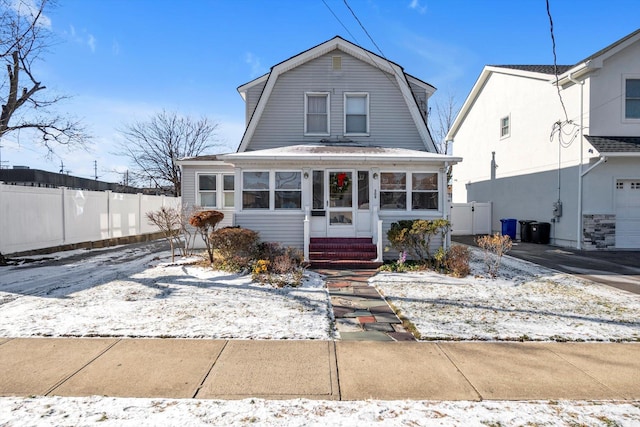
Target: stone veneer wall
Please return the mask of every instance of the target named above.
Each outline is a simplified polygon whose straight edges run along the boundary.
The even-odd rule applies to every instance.
[[[583,215],[583,247],[585,250],[604,249],[610,249],[615,247],[615,214],[591,214],[587,215]]]

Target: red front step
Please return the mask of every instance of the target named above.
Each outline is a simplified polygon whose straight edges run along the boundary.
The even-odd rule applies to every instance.
[[[382,264],[374,261],[377,256],[377,247],[372,243],[370,238],[312,238],[310,242],[309,255],[312,268],[376,268]]]

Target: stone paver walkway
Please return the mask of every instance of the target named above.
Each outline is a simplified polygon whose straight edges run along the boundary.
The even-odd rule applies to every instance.
[[[319,273],[325,275],[337,328],[341,340],[346,341],[416,341],[411,333],[407,332],[393,310],[375,288],[368,284],[368,279],[376,274],[376,270],[318,270]]]

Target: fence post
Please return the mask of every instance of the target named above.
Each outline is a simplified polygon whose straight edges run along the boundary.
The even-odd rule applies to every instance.
[[[141,223],[143,215],[142,212],[142,193],[137,193],[138,199],[138,209],[137,216],[136,231],[136,235],[141,235],[142,228]]]
[[[60,187],[61,193],[61,208],[62,230],[62,243],[63,245],[66,241],[66,211],[65,206],[66,192],[67,188],[65,187]]]
[[[104,193],[106,193],[107,201],[107,221],[108,237],[110,240],[113,236],[112,218],[110,206],[111,202],[111,194],[112,194],[111,190],[108,190]]]

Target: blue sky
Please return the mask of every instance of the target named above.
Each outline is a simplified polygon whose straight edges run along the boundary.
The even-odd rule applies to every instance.
[[[38,66],[39,77],[51,90],[73,96],[59,108],[81,119],[95,137],[90,151],[60,149],[50,161],[44,157],[45,152],[23,139],[19,148],[10,140],[2,140],[2,166],[23,165],[58,172],[61,160],[74,176],[93,177],[95,159],[100,179],[119,182],[128,166],[127,160],[112,154],[120,137],[116,129],[133,121],[144,120],[163,109],[195,117],[205,116],[218,123],[219,152],[234,151],[244,130],[244,103],[235,88],[269,71],[271,66],[337,35],[378,53],[377,49],[341,0],[59,0],[58,6],[47,13],[58,42]],[[432,102],[443,102],[451,93],[461,105],[485,64],[552,64],[554,60],[545,0],[347,0],[349,4],[385,56],[404,67],[405,71],[437,87]],[[559,64],[574,64],[639,28],[640,3],[636,0],[550,0]]]

